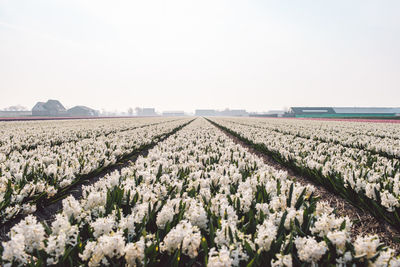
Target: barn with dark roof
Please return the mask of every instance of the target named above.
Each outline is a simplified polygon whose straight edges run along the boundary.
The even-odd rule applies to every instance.
[[[49,100],[46,102],[38,102],[32,109],[32,115],[35,116],[67,116],[67,111],[63,105],[57,100]]]
[[[83,117],[87,117],[87,116],[91,117],[94,116],[98,116],[98,112],[95,110],[85,106],[76,106],[67,110],[67,112],[69,116]]]

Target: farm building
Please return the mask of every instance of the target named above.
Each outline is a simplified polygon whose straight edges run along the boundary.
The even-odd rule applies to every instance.
[[[314,118],[323,117],[336,117],[340,118],[347,117],[395,117],[400,116],[400,108],[371,107],[291,107],[286,115],[293,117],[316,117]]]
[[[229,110],[231,109],[226,109],[222,111],[221,111],[219,115],[222,116],[248,116],[248,114],[246,110],[238,109]]]
[[[185,115],[184,111],[165,111],[161,114],[164,116],[171,116],[169,117],[178,116],[185,116]]]
[[[98,112],[95,110],[85,106],[75,106],[75,107],[68,109],[67,114],[68,112],[68,116],[84,116],[84,117],[88,116],[92,117],[93,116],[98,116]]]
[[[285,111],[283,110],[272,110],[267,112],[261,113],[249,113],[249,116],[252,117],[283,117],[285,113]]]
[[[198,116],[230,116],[234,117],[239,116],[248,116],[248,112],[245,110],[236,109],[230,110],[231,109],[226,109],[222,111],[215,110],[209,109],[198,109],[195,111],[195,115]]]
[[[68,116],[78,117],[99,116],[97,111],[85,106],[76,106],[67,110],[65,108],[58,100],[49,100],[46,102],[37,102],[35,106],[32,109],[31,116],[38,116],[61,117],[70,117]]]
[[[196,110],[195,111],[195,116],[216,116],[218,115],[216,110],[208,109],[198,109]]]
[[[32,112],[30,111],[0,111],[0,117],[24,117],[31,116],[32,114]]]
[[[157,116],[157,113],[155,112],[155,108],[136,108],[136,112],[137,116]]]
[[[32,115],[35,116],[65,116],[67,115],[67,111],[63,105],[57,100],[49,100],[46,102],[38,102],[32,109]]]

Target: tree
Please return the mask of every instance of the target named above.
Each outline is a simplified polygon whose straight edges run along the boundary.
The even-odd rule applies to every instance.
[[[136,115],[138,115],[139,116],[142,112],[142,108],[136,107],[135,110]]]
[[[25,111],[29,110],[25,107],[20,105],[15,105],[17,106],[12,106],[2,109],[5,111]]]

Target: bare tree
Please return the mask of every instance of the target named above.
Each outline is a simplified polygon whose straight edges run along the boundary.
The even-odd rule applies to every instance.
[[[12,106],[2,109],[5,111],[25,111],[29,110],[25,107],[20,105],[14,105],[16,106]]]
[[[142,111],[142,108],[136,107],[135,110],[136,115],[140,115]]]

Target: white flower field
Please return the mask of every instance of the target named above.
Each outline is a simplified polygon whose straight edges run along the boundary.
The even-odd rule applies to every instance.
[[[222,126],[227,127],[229,131],[277,158],[283,163],[294,167],[307,174],[321,184],[328,186],[333,191],[341,195],[362,208],[367,209],[375,215],[380,216],[393,225],[400,226],[400,141],[399,137],[400,129],[399,124],[377,124],[346,122],[331,122],[288,120],[263,120],[221,119],[215,121]]]
[[[147,119],[135,121],[115,121],[111,120],[105,121],[61,122],[57,121],[49,122],[2,123],[0,137],[0,217],[3,222],[12,218],[19,213],[30,213],[34,211],[36,202],[45,199],[55,196],[58,192],[69,186],[84,176],[100,170],[104,167],[114,164],[121,158],[153,142],[182,123],[178,120]]]
[[[318,184],[343,197],[353,205],[396,227],[400,226],[400,124],[389,124],[301,120],[234,118],[168,118],[107,119],[33,122],[0,122],[0,218],[2,224],[11,223],[18,218],[7,233],[0,248],[2,266],[266,266],[400,266],[400,259],[396,250],[382,243],[378,235],[371,233],[356,236],[352,235],[353,222],[350,218],[341,216],[326,202],[320,200],[313,185],[302,185],[294,180],[285,172],[267,164],[244,145],[236,143],[224,132],[228,132],[259,151],[273,157],[280,164],[305,175]],[[72,185],[83,182],[136,153],[139,157],[122,168],[108,172],[96,182],[82,187],[82,197],[76,198],[68,194]],[[34,216],[38,206],[44,207],[51,201],[62,201],[62,207],[46,222]],[[137,154],[147,149],[148,154]]]

